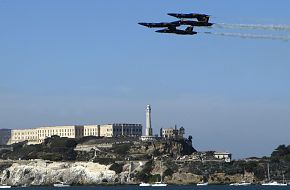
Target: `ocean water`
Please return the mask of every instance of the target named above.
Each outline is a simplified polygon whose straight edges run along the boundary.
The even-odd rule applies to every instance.
[[[11,189],[36,190],[60,190],[58,189],[65,190],[150,190],[181,190],[274,190],[285,189],[290,190],[290,186],[262,186],[258,185],[244,186],[240,186],[236,187],[227,185],[217,185],[201,186],[197,187],[196,185],[179,185],[181,186],[175,185],[170,185],[166,187],[142,187],[131,185],[120,185],[116,186],[76,186],[59,188],[55,187],[23,187],[25,188],[20,187],[16,187]]]

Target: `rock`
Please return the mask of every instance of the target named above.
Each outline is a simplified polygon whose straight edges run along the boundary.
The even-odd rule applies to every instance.
[[[109,170],[109,166],[101,165],[97,163],[87,162],[47,162],[39,160],[32,162],[28,162],[27,164],[19,162],[14,164],[10,167],[4,170],[0,175],[2,183],[14,186],[29,185],[51,185],[58,182],[64,182],[70,184],[78,184],[85,185],[107,183],[113,183],[116,177],[118,177],[114,171]]]
[[[193,174],[191,173],[175,173],[173,174],[171,179],[168,178],[170,177],[166,177],[165,180],[167,183],[176,184],[195,184],[201,182],[203,178],[202,176]]]

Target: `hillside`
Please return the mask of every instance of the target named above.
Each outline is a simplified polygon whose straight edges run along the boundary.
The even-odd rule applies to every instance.
[[[88,137],[81,139],[71,139],[56,136],[47,139],[44,143],[37,145],[28,145],[24,143],[13,144],[13,151],[9,149],[0,151],[0,174],[1,182],[14,185],[25,185],[22,183],[40,185],[50,185],[59,181],[64,181],[71,184],[81,184],[85,185],[94,184],[108,184],[151,182],[159,181],[163,172],[164,182],[175,184],[187,184],[198,183],[204,181],[214,184],[225,184],[243,181],[258,183],[265,180],[267,173],[267,165],[270,164],[270,175],[273,180],[281,181],[284,175],[286,179],[290,179],[290,146],[281,145],[276,148],[270,157],[256,158],[249,158],[241,160],[235,160],[229,163],[224,162],[223,160],[213,159],[212,152],[202,153],[198,152],[192,147],[192,143],[189,139],[175,140],[168,140],[160,139],[156,141],[148,142],[143,142],[135,138],[104,138]],[[198,158],[203,155],[210,159],[191,159]]]
[[[172,140],[159,140],[151,142],[143,142],[136,138],[109,138],[87,137],[80,139],[61,138],[57,136],[52,136],[51,138],[47,138],[42,144],[31,145],[27,145],[27,142],[23,142],[12,145],[13,150],[6,150],[0,151],[0,159],[25,160],[36,159],[40,159],[54,161],[88,161],[92,160],[96,162],[100,162],[104,159],[108,162],[131,160],[147,160],[152,157],[161,156],[166,156],[165,155],[174,159],[182,155],[189,155],[196,151],[192,146],[191,141],[186,139]]]

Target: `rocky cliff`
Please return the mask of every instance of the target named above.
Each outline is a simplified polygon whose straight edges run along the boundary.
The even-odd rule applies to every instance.
[[[89,184],[113,183],[118,176],[115,171],[109,170],[109,166],[101,165],[97,163],[87,162],[76,162],[72,163],[68,162],[49,162],[38,160],[39,161],[22,162],[18,162],[14,163],[9,167],[2,171],[0,175],[2,184],[8,184],[13,186],[30,185],[51,185],[58,182],[64,182],[70,184],[88,185]]]
[[[12,165],[9,163],[6,168],[2,167],[2,171],[0,171],[0,183],[15,186],[29,185],[36,186],[44,186],[53,185],[54,183],[63,182],[73,185],[86,185],[109,184],[118,184],[122,183],[127,184],[137,184],[143,181],[154,182],[159,181],[161,172],[164,172],[164,182],[171,184],[193,184],[201,182],[204,180],[204,175],[199,175],[185,171],[181,168],[176,172],[169,174],[165,171],[171,170],[171,168],[167,166],[160,167],[160,161],[147,162],[129,162],[120,164],[121,170],[117,173],[111,165],[103,165],[91,162],[55,162],[40,160],[36,160],[32,161],[14,161]],[[248,173],[246,176],[238,174],[230,175],[223,173],[215,173],[210,175],[208,179],[209,183],[216,184],[239,182],[246,179],[248,181],[253,182],[255,178],[252,173]],[[140,174],[148,176],[143,179],[139,177]],[[131,174],[129,175],[129,170]]]

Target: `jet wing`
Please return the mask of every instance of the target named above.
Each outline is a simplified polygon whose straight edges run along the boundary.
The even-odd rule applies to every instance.
[[[180,26],[180,22],[178,21],[174,21],[176,22],[169,22],[153,23],[147,23],[141,22],[137,24],[139,24],[146,27],[153,28],[159,28],[172,27],[176,27]]]

